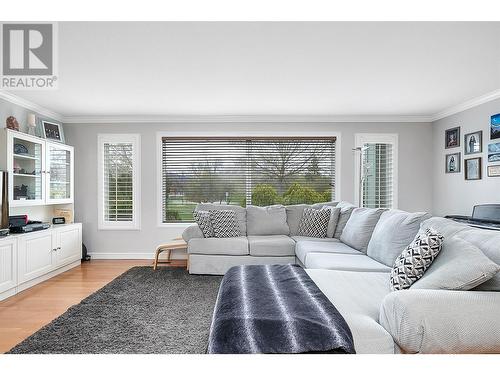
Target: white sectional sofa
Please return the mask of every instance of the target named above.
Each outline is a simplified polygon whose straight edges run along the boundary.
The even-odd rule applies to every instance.
[[[500,232],[477,229],[445,219],[434,217],[424,213],[409,213],[397,210],[356,209],[346,202],[324,204],[339,208],[335,229],[329,228],[330,237],[316,238],[297,236],[298,221],[306,204],[286,207],[288,234],[282,233],[268,234],[277,226],[260,218],[258,223],[247,217],[247,209],[231,206],[218,206],[214,209],[235,209],[244,236],[233,238],[204,238],[200,229],[194,224],[182,234],[187,241],[190,260],[190,272],[197,274],[223,274],[232,266],[243,264],[297,263],[304,267],[311,278],[345,318],[352,332],[357,353],[500,353],[500,273],[471,290],[444,290],[446,286],[439,286],[439,279],[444,277],[459,286],[462,281],[457,272],[453,272],[453,266],[470,268],[472,273],[475,266],[474,257],[458,255],[449,266],[433,270],[432,265],[421,280],[429,273],[433,274],[434,287],[420,287],[417,282],[408,290],[390,291],[390,272],[395,259],[412,240],[420,229],[431,227],[442,233],[446,241],[463,241],[480,250],[476,255],[500,265]],[[212,206],[203,205],[201,209],[213,209]],[[363,215],[368,215],[372,218],[368,221]],[[471,264],[462,264],[471,260]]]

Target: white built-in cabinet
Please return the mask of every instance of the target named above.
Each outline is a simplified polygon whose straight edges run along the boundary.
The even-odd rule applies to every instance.
[[[12,235],[8,237],[0,239],[0,300],[6,298],[68,269],[80,264],[82,245],[82,227],[80,223],[53,226],[49,229],[25,234]]]
[[[1,147],[2,151],[0,157],[0,168],[9,171],[9,204],[13,207],[73,203],[74,181],[74,152],[73,147],[59,143],[49,141],[13,130],[3,129],[1,133],[1,139],[0,144],[6,148]]]

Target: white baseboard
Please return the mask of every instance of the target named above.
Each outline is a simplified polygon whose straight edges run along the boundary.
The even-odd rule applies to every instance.
[[[154,253],[110,253],[98,252],[89,253],[92,259],[141,259],[154,260]],[[175,260],[179,259],[182,260],[187,259],[187,254],[175,254],[173,251],[171,259]],[[159,257],[161,260],[164,256],[163,255]]]

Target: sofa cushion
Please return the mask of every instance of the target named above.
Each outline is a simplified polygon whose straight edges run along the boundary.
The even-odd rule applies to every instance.
[[[391,268],[384,265],[363,254],[360,255],[356,254],[346,254],[324,253],[310,253],[305,257],[305,268],[339,270],[365,272],[383,272],[390,273]],[[386,275],[388,283],[389,281],[389,275]]]
[[[204,237],[207,238],[214,237],[214,230],[211,221],[210,216],[210,212],[208,211],[204,211],[198,210],[200,211],[194,211],[193,216],[195,220],[202,232]]]
[[[397,258],[402,252],[414,239],[419,230],[422,221],[427,219],[431,216],[425,212],[410,213],[398,210],[391,210],[383,212],[374,230],[367,248],[367,255],[376,260],[388,266],[392,266]]]
[[[330,209],[319,209],[305,208],[300,222],[297,234],[300,236],[305,236],[322,238],[326,237],[329,222],[332,214]]]
[[[241,236],[241,232],[238,224],[235,211],[231,210],[209,210],[210,215],[210,219],[214,233],[214,237],[221,238],[233,237],[237,237]]]
[[[306,264],[307,253],[328,253],[351,254],[357,254],[361,255],[364,254],[342,243],[337,240],[333,241],[314,241],[314,239],[309,240],[302,240],[297,242],[295,249],[295,254],[296,256],[302,264]]]
[[[382,209],[363,208],[355,208],[346,224],[341,236],[340,240],[344,243],[362,252],[366,253],[369,241],[381,215],[386,210]]]
[[[248,236],[249,250],[250,255],[255,256],[293,256],[295,253],[295,241],[289,237],[285,235],[270,235],[266,236]]]
[[[246,235],[247,228],[246,227],[246,209],[240,206],[232,205],[227,205],[208,203],[201,203],[196,206],[195,210],[207,211],[214,210],[231,210],[235,212],[240,229],[241,235]]]
[[[469,290],[490,279],[499,271],[500,267],[486,256],[483,253],[480,249],[464,240],[455,236],[444,240],[443,248],[439,255],[425,273],[422,278],[412,285],[411,289],[437,289],[460,290]]]
[[[423,276],[426,271],[439,254],[442,248],[443,240],[443,236],[431,228],[427,228],[424,233],[419,232],[411,244],[409,244],[397,258],[391,271],[390,281],[391,289],[396,290],[408,289],[414,283]]]
[[[297,235],[298,228],[303,212],[305,208],[309,207],[308,205],[304,204],[298,204],[296,205],[290,205],[285,207],[286,211],[287,219],[287,223],[289,227],[291,237]]]
[[[500,232],[469,227],[467,230],[461,231],[455,236],[462,239],[477,247],[490,259],[500,266]],[[500,291],[500,272],[497,272],[497,274],[489,280],[476,287],[475,290],[494,291]]]
[[[189,241],[188,246],[188,253],[191,254],[223,255],[247,255],[249,254],[247,237],[234,237],[230,238],[194,238]]]
[[[333,238],[329,238],[327,237],[323,238],[319,238],[303,236],[292,236],[291,238],[295,240],[296,242],[305,241],[324,242],[340,242],[340,240]]]
[[[288,235],[290,231],[287,222],[287,216],[285,207],[280,205],[276,205],[265,207],[253,206],[247,206],[247,235]]]
[[[354,210],[355,206],[350,203],[342,201],[338,203],[337,207],[340,208],[340,212],[338,221],[335,230],[334,234],[334,238],[340,239],[342,233],[345,227],[345,226],[351,215],[353,210]]]
[[[361,354],[388,353],[394,353],[394,342],[391,336],[378,322],[380,308],[384,297],[390,293],[388,277],[386,273],[337,271],[313,269],[305,270],[311,278],[342,315],[350,327],[353,336],[356,352]],[[366,256],[357,256],[362,259]]]

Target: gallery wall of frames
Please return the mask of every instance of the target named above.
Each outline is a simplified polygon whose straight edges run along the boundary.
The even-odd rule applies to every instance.
[[[483,152],[483,147],[487,147],[486,167],[487,177],[500,177],[500,113],[491,116],[489,134],[483,135],[482,129],[461,135],[461,126],[457,126],[445,130],[445,149],[449,152],[445,156],[445,173],[463,173],[465,180],[481,180],[483,177],[483,157],[481,156]]]

